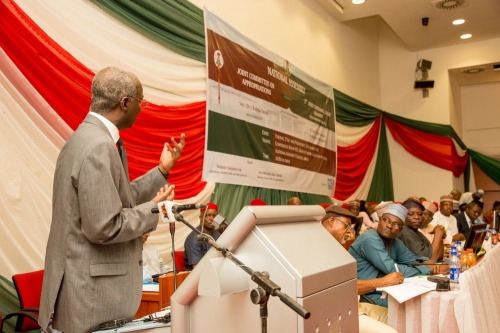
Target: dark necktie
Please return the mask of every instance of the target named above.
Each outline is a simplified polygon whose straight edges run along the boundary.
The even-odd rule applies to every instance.
[[[127,179],[129,179],[128,166],[127,161],[127,157],[126,152],[124,147],[123,142],[120,137],[117,142],[118,149],[121,159],[125,173],[127,177]]]

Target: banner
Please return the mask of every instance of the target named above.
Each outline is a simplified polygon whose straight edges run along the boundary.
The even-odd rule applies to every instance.
[[[207,114],[206,139],[202,179],[207,181],[311,193],[333,196],[335,187],[336,165],[335,111],[332,87],[325,84],[303,72],[292,64],[247,38],[205,9],[206,46],[207,56]]]

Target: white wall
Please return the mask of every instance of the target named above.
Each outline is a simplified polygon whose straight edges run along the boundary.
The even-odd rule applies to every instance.
[[[272,51],[284,57],[303,70],[349,95],[373,106],[407,118],[436,123],[452,125],[461,137],[462,127],[460,116],[460,92],[456,90],[458,85],[450,83],[448,69],[470,66],[498,61],[500,43],[499,39],[423,51],[419,53],[409,51],[407,47],[381,19],[374,17],[340,24],[315,2],[309,0],[231,0],[189,0],[201,8],[206,7],[247,36]],[[388,137],[394,181],[395,200],[402,200],[411,195],[425,196],[429,199],[438,200],[440,196],[455,188],[463,190],[463,177],[456,178],[448,171],[440,169],[416,159],[395,142],[388,131]],[[415,65],[421,57],[433,62],[428,78],[435,80],[435,88],[430,91],[429,98],[423,99],[421,91],[413,89]]]
[[[461,96],[463,111],[463,138],[469,147],[490,156],[500,156],[500,82],[477,85],[467,86],[461,87]]]
[[[399,38],[387,26],[381,25],[380,34],[380,67],[382,110],[412,119],[442,124],[448,124],[452,126],[465,143],[469,145],[461,130],[464,126],[460,118],[461,104],[460,91],[456,91],[458,85],[454,82],[450,82],[448,71],[450,69],[495,62],[499,60],[500,48],[500,39],[479,42],[422,51],[418,53],[409,51]],[[390,136],[389,144],[393,174],[395,196],[395,200],[401,200],[412,194],[435,200],[452,189],[457,188],[463,191],[463,176],[458,179],[449,172],[435,167],[415,158],[404,150]],[[423,98],[421,91],[413,89],[414,73],[417,61],[421,58],[432,61],[432,68],[429,72],[429,79],[435,80],[435,88],[429,91],[429,98]]]

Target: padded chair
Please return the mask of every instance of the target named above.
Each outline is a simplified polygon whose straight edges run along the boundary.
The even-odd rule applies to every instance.
[[[175,251],[174,254],[174,259],[177,270],[177,272],[187,271],[187,268],[185,264],[184,257],[184,251]]]
[[[20,310],[5,315],[0,324],[0,333],[3,329],[3,323],[10,318],[17,317],[17,321],[15,327],[15,332],[24,332],[39,329],[40,327],[37,322],[38,318],[44,270],[40,270],[38,271],[14,275],[12,279],[17,292],[20,304]]]

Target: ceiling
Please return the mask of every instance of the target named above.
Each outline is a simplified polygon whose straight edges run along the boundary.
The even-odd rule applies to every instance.
[[[375,16],[380,16],[411,50],[415,52],[428,49],[474,42],[500,37],[500,0],[366,0],[364,4],[355,5],[349,0],[315,0],[335,18],[340,22],[345,22]],[[470,67],[450,69],[450,74],[456,78],[460,85],[468,85],[495,82],[500,82],[500,70],[493,71],[493,64],[480,64]],[[452,25],[452,21],[457,19],[464,19],[466,23],[456,26]],[[461,40],[460,36],[466,33],[472,34],[472,38]],[[428,25],[424,26],[422,22],[422,18],[428,18]],[[498,63],[500,65],[500,54]]]

